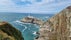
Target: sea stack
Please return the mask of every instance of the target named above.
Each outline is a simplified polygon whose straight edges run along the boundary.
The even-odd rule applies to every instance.
[[[20,31],[15,28],[10,24],[6,22],[0,22],[0,40],[24,40],[24,39]]]
[[[42,27],[41,25],[41,29],[40,27],[39,32],[40,34],[38,39],[34,39],[37,40],[71,40],[71,6],[68,7],[57,14],[46,21],[43,25]]]

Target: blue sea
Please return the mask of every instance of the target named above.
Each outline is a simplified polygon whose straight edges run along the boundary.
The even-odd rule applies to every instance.
[[[37,14],[31,13],[33,14],[27,13],[0,13],[0,21],[4,21],[8,22],[14,26],[16,28],[21,31],[22,34],[25,40],[34,40],[34,38],[38,35],[34,34],[34,32],[38,32],[39,30],[39,25],[32,24],[30,23],[26,23],[26,24],[22,22],[20,22],[21,19],[28,16],[29,14],[34,17],[38,18],[44,21],[48,20],[48,19],[54,15],[55,14]]]

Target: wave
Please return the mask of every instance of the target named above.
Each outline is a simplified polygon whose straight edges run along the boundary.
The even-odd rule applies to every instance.
[[[30,28],[34,27],[39,28],[36,24],[32,24],[35,26],[31,26],[31,23],[25,23],[18,20],[12,22],[15,23],[25,28],[21,31],[23,32],[27,30],[27,29],[32,32],[32,34],[36,35],[36,31],[31,30]],[[26,24],[27,24],[27,25],[26,26]],[[30,26],[27,26],[28,25]]]
[[[18,20],[15,21],[15,22],[20,24],[23,25],[27,24],[31,24],[33,23],[25,23]],[[33,24],[36,28],[40,28],[36,26],[38,25],[34,24]],[[29,27],[31,27],[30,25]]]
[[[33,33],[35,35],[37,35],[35,30]]]
[[[18,20],[14,21],[20,24],[32,24],[30,23],[25,23]]]

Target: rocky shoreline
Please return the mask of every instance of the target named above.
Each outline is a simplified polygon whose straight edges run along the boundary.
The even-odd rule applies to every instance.
[[[42,25],[39,31],[40,35],[38,39],[34,39],[37,40],[71,40],[71,24],[70,26],[71,22],[71,6],[68,7],[57,14],[48,20],[46,20],[48,21],[44,23],[43,26]],[[47,29],[48,29],[48,30],[47,31]]]
[[[36,18],[31,18],[27,17],[22,19],[22,23],[23,22],[27,23],[25,22],[30,23],[41,25],[40,26],[39,33],[40,33],[39,37],[36,39],[34,40],[71,40],[71,35],[70,37],[71,33],[71,30],[70,32],[71,28],[71,24],[70,26],[71,22],[71,6],[68,7],[57,14],[51,18],[46,21],[46,22],[39,20]]]

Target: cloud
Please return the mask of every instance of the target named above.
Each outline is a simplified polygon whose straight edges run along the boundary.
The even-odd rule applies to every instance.
[[[27,0],[28,2],[31,2],[31,4],[26,4],[27,2],[26,3],[21,3],[21,2],[25,2],[26,0],[24,1],[24,0],[18,0],[18,1],[17,0],[0,0],[0,12],[19,12],[19,13],[56,13],[67,7],[68,6],[71,5],[71,0],[66,0],[64,1],[64,0],[58,0],[56,1],[56,0],[42,0],[38,2],[36,0]],[[16,4],[16,2],[20,2],[20,4]],[[22,4],[22,5],[21,5]]]

